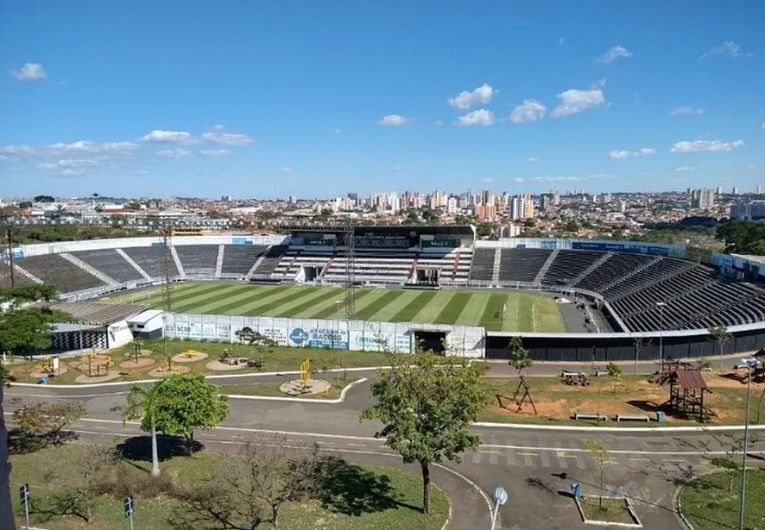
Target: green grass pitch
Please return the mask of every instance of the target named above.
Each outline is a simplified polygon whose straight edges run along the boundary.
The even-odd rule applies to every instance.
[[[434,291],[370,288],[358,288],[356,292],[356,319],[370,321],[432,323],[482,326],[491,331],[564,332],[565,328],[558,306],[550,297],[533,293],[513,291],[449,290]],[[344,289],[329,286],[255,285],[236,282],[191,282],[173,285],[173,309],[177,312],[189,313],[329,319],[344,318]],[[102,301],[118,303],[143,303],[155,308],[163,306],[161,286],[148,289],[104,297]]]

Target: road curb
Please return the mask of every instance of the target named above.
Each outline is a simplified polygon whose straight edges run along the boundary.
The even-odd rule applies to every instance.
[[[584,432],[604,432],[627,433],[637,433],[698,432],[702,433],[707,432],[715,432],[736,431],[743,430],[745,426],[741,425],[699,426],[657,427],[618,427],[541,425],[517,423],[476,422],[471,425],[478,427],[555,431]],[[749,430],[765,430],[765,425],[750,425]]]
[[[341,391],[340,397],[335,399],[319,399],[305,398],[273,396],[240,395],[238,394],[227,394],[228,398],[237,399],[259,400],[270,401],[279,401],[294,402],[311,403],[334,404],[342,403],[345,399],[347,393],[351,388],[369,380],[366,378],[360,378],[346,385]]]

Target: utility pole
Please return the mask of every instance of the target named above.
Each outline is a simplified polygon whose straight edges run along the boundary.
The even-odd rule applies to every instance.
[[[345,219],[344,230],[345,245],[346,284],[345,297],[344,302],[348,343],[347,347],[350,349],[350,321],[354,319],[355,315],[355,228],[350,217]],[[342,355],[340,352],[339,357],[339,364],[342,365]],[[342,352],[342,348],[338,351]]]
[[[170,248],[173,227],[171,222],[165,220],[162,224],[161,229],[163,246],[162,251],[163,281],[163,354],[167,361],[167,368],[169,372],[172,367],[172,363],[167,351],[167,337],[166,326],[168,314],[172,311],[172,280],[175,275],[171,272],[175,266]]]
[[[5,236],[7,248],[6,248],[10,277],[10,285],[12,291],[15,287],[15,277],[13,249],[13,224],[9,216],[5,215],[2,222],[4,235]]]
[[[749,414],[751,387],[752,369],[759,362],[754,358],[744,359],[747,367],[747,393],[745,413],[744,443],[742,453],[742,471],[740,489],[739,518],[739,530],[745,530],[745,526],[744,522],[745,518],[746,477],[746,472],[747,454],[749,442]]]

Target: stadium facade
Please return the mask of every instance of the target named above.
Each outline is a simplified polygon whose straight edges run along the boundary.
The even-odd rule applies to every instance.
[[[67,301],[91,301],[105,294],[160,284],[167,278],[174,282],[217,279],[252,282],[345,285],[351,280],[356,285],[421,289],[514,289],[552,292],[586,306],[595,321],[587,333],[528,333],[488,331],[481,327],[369,322],[353,319],[313,320],[242,316],[166,314],[164,332],[171,337],[231,341],[238,340],[243,329],[254,331],[285,345],[374,350],[386,347],[409,352],[417,342],[445,339],[456,352],[474,357],[504,358],[510,336],[521,335],[535,359],[592,361],[658,358],[660,343],[666,357],[698,357],[716,353],[718,346],[712,343],[709,329],[724,326],[733,337],[722,345],[724,353],[756,351],[765,340],[765,265],[756,260],[716,253],[699,253],[683,246],[614,241],[515,238],[492,241],[476,240],[472,226],[412,226],[355,226],[351,233],[346,226],[295,227],[287,236],[224,235],[216,236],[174,236],[166,242],[156,237],[94,240],[21,246],[13,251],[15,283],[46,282],[57,286]],[[10,279],[9,256],[4,256],[0,284],[7,287]]]

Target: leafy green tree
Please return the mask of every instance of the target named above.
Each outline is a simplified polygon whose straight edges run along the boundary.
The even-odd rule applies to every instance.
[[[459,461],[461,453],[478,446],[481,438],[471,430],[471,425],[476,419],[478,413],[489,402],[489,394],[481,378],[487,367],[481,363],[470,363],[464,358],[444,357],[433,352],[417,350],[415,354],[390,354],[390,369],[381,369],[371,391],[377,402],[362,413],[362,418],[379,420],[385,425],[374,436],[386,438],[385,444],[401,454],[405,463],[419,462],[423,481],[423,511],[428,514],[430,507],[430,464],[445,460]]]
[[[727,327],[721,326],[709,328],[710,341],[718,345],[718,353],[721,357],[723,354],[724,344],[728,342],[733,336],[728,332]],[[722,356],[720,359],[720,364],[722,367]]]
[[[509,343],[509,359],[508,364],[517,370],[518,376],[520,377],[522,370],[531,367],[533,363],[528,351],[523,345],[521,336],[514,336]]]
[[[0,316],[0,349],[3,353],[22,354],[33,353],[51,348],[51,339],[49,333],[56,314],[34,309],[26,309],[24,310],[12,310]]]
[[[208,429],[216,426],[228,417],[229,409],[227,397],[221,394],[218,386],[206,382],[201,374],[183,375],[171,376],[156,383],[149,391],[149,414],[143,413],[141,426],[143,430],[150,430],[154,420],[156,430],[172,436],[182,436],[186,442],[187,451],[191,454],[194,438],[194,430],[198,428]]]

